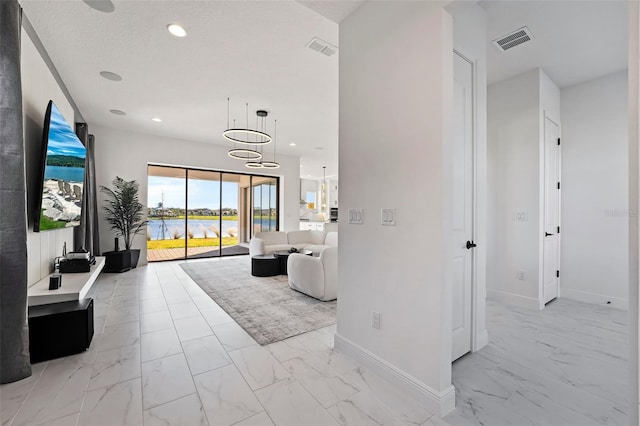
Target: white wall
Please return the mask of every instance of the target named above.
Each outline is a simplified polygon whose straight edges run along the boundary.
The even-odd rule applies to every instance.
[[[475,334],[472,338],[472,351],[478,350],[488,343],[488,339],[486,327],[486,283],[487,225],[487,106],[486,17],[486,13],[482,7],[474,4],[455,11],[453,18],[453,42],[455,50],[474,63],[474,91],[475,113],[474,119],[475,163],[475,192],[476,214],[474,221],[474,233],[473,238],[478,245],[473,251],[476,271],[473,296],[475,301],[473,305],[474,316],[476,321]]]
[[[44,117],[49,99],[53,101],[74,130],[74,111],[31,40],[23,28],[21,36],[21,68],[22,79],[25,156],[28,200],[27,211],[29,222],[27,235],[28,255],[28,286],[32,285],[53,271],[54,257],[62,255],[63,245],[66,241],[68,251],[73,251],[73,229],[69,228],[57,230],[45,231],[37,233],[33,232],[33,208],[35,200],[42,195],[35,191],[39,177],[42,136]]]
[[[613,306],[626,308],[628,299],[629,251],[626,241],[629,229],[628,222],[629,203],[628,180],[628,96],[627,72],[623,71],[581,84],[562,89],[562,203],[561,296],[592,303],[605,304],[610,301]]]
[[[640,211],[640,177],[639,173],[640,105],[640,4],[632,1],[629,5],[629,67],[628,84],[629,154],[629,208],[634,214],[629,214],[629,329],[630,403],[631,407],[629,419],[629,425],[638,425],[640,416],[639,367],[640,360],[638,347],[640,327],[639,320],[639,254],[638,246],[639,238],[638,215]]]
[[[110,186],[113,179],[117,176],[127,180],[136,180],[140,185],[140,201],[146,205],[147,195],[147,165],[151,163],[246,173],[251,174],[241,161],[230,158],[227,154],[229,147],[187,141],[144,134],[123,131],[94,125],[88,128],[95,137],[96,150],[95,155],[97,185]],[[299,171],[299,158],[279,155],[277,160],[282,166],[274,172],[255,173],[270,176],[280,176],[280,230],[298,230],[300,188]],[[100,221],[100,246],[102,252],[113,250],[115,237],[105,220]],[[141,249],[140,264],[146,264],[146,239],[144,235],[138,235],[131,247]],[[99,217],[103,218],[102,204],[104,199],[100,193],[98,197]]]
[[[348,218],[348,209],[361,208],[364,213],[363,225],[351,225],[345,220],[339,222],[340,238],[337,347],[416,396],[436,412],[445,413],[453,408],[455,395],[451,382],[451,278],[447,262],[451,255],[450,220],[451,200],[446,189],[451,187],[451,158],[447,142],[451,136],[452,58],[453,53],[451,16],[436,5],[426,2],[366,2],[340,24],[340,122],[339,135],[340,217]],[[381,208],[396,208],[397,226],[387,227],[380,224]],[[381,313],[380,329],[371,328],[372,310]]]
[[[488,235],[489,245],[487,265],[487,294],[489,298],[536,309],[543,308],[541,288],[542,230],[543,187],[544,173],[543,155],[545,114],[556,122],[560,124],[560,90],[541,69],[534,69],[515,77],[489,86],[488,91],[488,148],[489,194]],[[524,273],[524,280],[518,279],[520,273]]]
[[[487,297],[537,308],[538,290],[539,184],[539,70],[534,70],[488,87],[488,152],[489,190],[488,238],[489,244],[487,264]],[[527,214],[527,221],[515,221],[516,211]],[[518,271],[525,272],[525,281],[517,280]]]

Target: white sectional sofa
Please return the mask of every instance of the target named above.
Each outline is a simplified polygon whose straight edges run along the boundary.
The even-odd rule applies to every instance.
[[[250,256],[272,253],[279,250],[288,250],[294,247],[299,250],[305,249],[313,251],[313,256],[318,257],[323,248],[338,245],[338,237],[337,232],[331,232],[307,230],[284,232],[280,231],[270,232],[256,232],[254,236],[250,241]]]

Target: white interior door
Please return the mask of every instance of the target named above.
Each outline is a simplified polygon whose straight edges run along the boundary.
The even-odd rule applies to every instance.
[[[545,175],[544,188],[544,227],[543,254],[543,302],[547,303],[558,296],[559,278],[560,228],[560,160],[559,127],[556,123],[545,117],[544,171]]]
[[[471,301],[472,293],[473,265],[472,261],[473,249],[473,182],[474,177],[473,162],[473,71],[472,64],[458,54],[454,54],[454,134],[453,197],[453,213],[452,230],[454,245],[454,249],[452,265],[453,269],[452,313],[453,317],[452,340],[452,361],[457,359],[471,350],[472,327],[472,306]]]

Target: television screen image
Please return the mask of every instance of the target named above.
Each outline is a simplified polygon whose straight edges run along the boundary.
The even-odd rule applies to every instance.
[[[83,185],[85,168],[86,149],[69,125],[54,103],[50,101],[45,118],[43,133],[43,153],[42,194],[41,205],[38,211],[39,219],[35,221],[34,230],[35,232],[79,225],[82,206]]]

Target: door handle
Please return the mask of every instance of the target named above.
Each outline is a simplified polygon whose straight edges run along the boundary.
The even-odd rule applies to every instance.
[[[556,234],[550,234],[552,233],[545,232],[545,237],[552,236]]]
[[[477,244],[476,244],[472,241],[467,241],[466,244],[466,248],[469,249],[473,248],[477,246]]]

